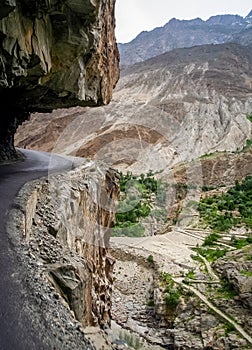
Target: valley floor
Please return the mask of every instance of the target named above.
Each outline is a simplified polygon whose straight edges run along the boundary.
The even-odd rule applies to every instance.
[[[171,232],[161,235],[141,238],[115,237],[111,239],[111,253],[117,260],[114,271],[113,314],[114,320],[124,328],[132,331],[138,334],[150,344],[168,349],[216,349],[249,349],[252,344],[252,335],[248,329],[244,329],[244,325],[241,319],[235,315],[239,312],[236,305],[231,305],[232,311],[229,315],[230,300],[223,304],[215,299],[210,289],[215,290],[221,286],[221,281],[206,259],[202,258],[203,266],[192,258],[193,252],[191,248],[202,244],[209,232],[204,230],[190,230],[177,227]],[[174,281],[183,291],[183,299],[175,310],[168,315],[164,304],[162,287],[159,280],[160,273],[165,273],[172,276]],[[187,276],[194,275],[188,284]],[[134,348],[148,349],[147,345]],[[249,325],[251,321],[249,316],[247,320]]]

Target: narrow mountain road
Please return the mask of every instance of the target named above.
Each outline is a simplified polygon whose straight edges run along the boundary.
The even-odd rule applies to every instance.
[[[0,165],[0,260],[0,350],[38,350],[47,349],[39,335],[35,333],[27,316],[22,313],[22,305],[23,301],[22,290],[23,287],[15,273],[17,269],[17,260],[6,231],[6,225],[8,218],[8,214],[12,206],[13,200],[22,186],[27,182],[47,175],[50,173],[61,172],[72,168],[72,161],[63,157],[42,152],[23,150],[21,151],[25,156],[25,160],[14,163]]]

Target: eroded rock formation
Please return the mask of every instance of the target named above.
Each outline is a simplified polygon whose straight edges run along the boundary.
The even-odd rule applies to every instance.
[[[118,65],[119,57],[114,34],[114,6],[115,0],[108,1],[104,0],[79,0],[75,1],[67,0],[39,0],[35,1],[31,0],[0,0],[0,87],[1,109],[0,148],[0,160],[15,157],[15,151],[13,147],[13,136],[18,125],[24,120],[28,118],[30,112],[39,111],[50,111],[55,108],[82,105],[94,106],[108,103],[111,98],[113,88],[118,80],[119,72]]]
[[[245,307],[250,310],[252,309],[252,292],[251,294],[252,286],[252,277],[250,272],[252,267],[252,263],[250,258],[251,244],[238,250],[230,252],[224,257],[216,262],[214,266],[219,273],[232,287],[236,293],[236,299]]]
[[[35,330],[38,326],[35,316],[41,317],[43,321],[39,326],[39,334],[48,333],[47,337],[55,348],[60,348],[58,343],[67,339],[72,333],[68,325],[78,320],[85,327],[90,326],[105,327],[110,325],[111,315],[112,271],[115,260],[108,254],[108,244],[110,233],[110,229],[113,225],[116,203],[118,195],[118,184],[115,172],[101,164],[96,164],[92,161],[85,163],[71,171],[64,174],[53,175],[26,185],[21,191],[12,212],[8,230],[18,253],[20,269],[19,273],[24,282],[26,297],[27,309]],[[33,312],[39,304],[39,300],[43,301],[38,312]],[[83,348],[76,345],[76,349]],[[62,312],[62,303],[65,308]],[[64,348],[69,349],[65,343]]]

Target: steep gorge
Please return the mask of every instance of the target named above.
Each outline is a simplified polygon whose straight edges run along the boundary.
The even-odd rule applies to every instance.
[[[157,287],[153,300],[147,300],[152,295],[145,295],[152,279],[136,267],[140,259],[150,270],[159,262],[161,271],[171,272],[187,291],[182,278],[193,271],[196,277],[194,283],[199,283],[199,291],[205,294],[205,283],[215,283],[201,265],[198,271],[191,257],[190,246],[202,243],[207,234],[208,230],[182,231],[187,218],[191,219],[188,204],[200,198],[203,185],[219,186],[221,181],[230,186],[251,172],[251,147],[245,150],[246,142],[251,140],[251,121],[248,117],[252,109],[251,47],[234,44],[203,46],[176,50],[135,65],[122,71],[122,77],[115,92],[114,101],[108,106],[96,108],[80,107],[55,111],[51,114],[36,114],[20,128],[15,142],[22,147],[47,150],[106,161],[109,166],[136,173],[146,172],[150,169],[161,172],[162,180],[177,182],[185,192],[182,202],[182,208],[177,208],[181,220],[172,232],[137,240],[113,239],[114,248],[119,251],[118,255],[119,263],[115,270],[114,317],[127,327],[137,329],[154,344],[158,337],[162,346],[188,349],[203,349],[239,348],[247,343],[235,334],[229,332],[216,316],[211,315],[207,306],[189,293],[181,304],[176,320],[169,327],[157,309],[165,309],[163,295]],[[104,268],[104,251],[97,253],[96,249],[83,242],[77,228],[83,226],[73,201],[61,197],[61,191],[75,197],[83,183],[68,190],[68,186],[59,187],[59,176],[53,186],[53,196],[39,192],[39,205],[33,218],[32,233],[28,241],[32,254],[39,262],[42,271],[48,274],[54,286],[68,303],[75,316],[85,325],[94,324],[107,325],[110,320],[111,289],[107,283],[112,275],[96,271],[91,276],[77,266],[72,268],[71,259],[65,263],[57,259],[57,249],[53,247],[55,237],[65,249],[80,252],[86,260],[88,268],[93,264]],[[228,310],[228,314],[233,317],[241,316],[242,324],[248,332],[251,321],[248,311],[236,306],[240,300],[231,300],[223,305],[233,310]],[[92,237],[84,235],[84,241],[99,239],[92,225],[86,224],[88,231],[95,233]],[[145,305],[149,301],[155,302],[155,316],[150,318],[151,310]],[[91,294],[89,287],[83,288],[85,282],[94,287],[91,291],[93,303],[86,296]],[[96,218],[98,222],[103,215],[103,211],[98,211]],[[113,264],[111,257],[106,256],[105,261]],[[87,213],[87,224],[93,211]],[[68,219],[75,231],[69,230]],[[128,259],[120,261],[120,253]],[[88,193],[84,201],[90,204]],[[149,319],[156,324],[149,327]],[[126,299],[117,290],[125,292]],[[85,301],[81,300],[80,294],[85,295]],[[86,206],[80,199],[81,207]],[[177,198],[182,194],[177,190]],[[133,284],[127,283],[132,278]],[[85,305],[90,305],[85,311]]]

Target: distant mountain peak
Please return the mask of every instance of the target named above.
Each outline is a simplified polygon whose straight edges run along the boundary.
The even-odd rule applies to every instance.
[[[205,22],[209,25],[223,25],[227,26],[239,23],[243,24],[245,23],[245,19],[242,16],[238,15],[224,14],[225,15],[220,15],[212,16]]]
[[[252,19],[252,9],[249,14],[244,18],[246,19]]]
[[[150,31],[141,33],[129,43],[119,45],[122,66],[129,65],[146,60],[177,48],[182,48],[208,44],[220,44],[232,41],[237,42],[243,45],[248,45],[252,44],[252,37],[250,29],[252,26],[252,10],[245,18],[239,15],[234,14],[229,14],[212,16],[206,21],[199,18],[195,18],[190,20],[182,20],[174,18],[170,19],[163,27],[158,27]]]

